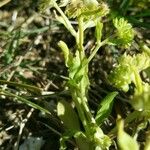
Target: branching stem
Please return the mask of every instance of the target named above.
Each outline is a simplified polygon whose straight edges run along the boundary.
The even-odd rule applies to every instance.
[[[77,33],[76,32],[72,25],[71,24],[69,20],[64,13],[60,8],[57,3],[54,3],[54,5],[55,9],[59,12],[66,24],[66,27],[72,35],[76,38]]]

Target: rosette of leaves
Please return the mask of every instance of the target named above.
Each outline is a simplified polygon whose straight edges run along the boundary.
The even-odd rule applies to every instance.
[[[113,44],[122,46],[126,48],[128,48],[131,44],[133,40],[134,36],[134,31],[131,24],[127,22],[128,21],[123,18],[115,18],[114,20],[113,18],[113,23],[116,29],[115,36],[116,34],[116,37],[110,40]]]
[[[110,74],[108,78],[111,83],[116,87],[123,90],[123,91],[127,92],[129,89],[129,85],[132,81],[134,83],[139,93],[143,92],[142,91],[142,81],[139,74],[141,71],[149,67],[150,65],[150,58],[148,54],[144,52],[141,53],[133,56],[127,55],[125,54],[121,56],[118,60],[118,64],[113,70]]]

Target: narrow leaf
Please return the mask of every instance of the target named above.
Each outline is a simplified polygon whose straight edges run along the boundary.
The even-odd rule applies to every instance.
[[[31,107],[39,110],[45,113],[50,114],[51,114],[49,111],[42,107],[37,104],[35,104],[35,103],[28,100],[22,97],[12,93],[2,90],[0,90],[0,95],[4,95],[14,97],[19,101],[20,101],[26,104]]]
[[[113,103],[113,101],[115,97],[118,93],[119,92],[112,92],[110,93],[104,98],[100,104],[99,108],[98,109],[97,114],[95,118],[97,123],[100,124],[110,115],[112,109]]]
[[[38,87],[26,84],[19,83],[10,81],[2,80],[0,80],[1,85],[2,84],[5,84],[16,87],[23,88],[30,91],[34,93],[38,93],[38,94],[42,92],[42,89],[38,88]]]

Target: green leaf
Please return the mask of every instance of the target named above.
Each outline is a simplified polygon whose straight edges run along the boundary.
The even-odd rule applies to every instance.
[[[130,46],[131,42],[133,41],[134,35],[134,30],[132,29],[132,25],[129,23],[123,18],[115,18],[114,20],[113,18],[113,23],[117,30],[116,31],[117,39],[114,39],[115,42],[116,40],[116,44],[120,45],[119,44],[126,47]]]
[[[100,124],[110,115],[112,109],[113,103],[113,101],[115,97],[118,93],[119,92],[113,92],[111,93],[110,93],[104,98],[100,104],[99,108],[98,109],[97,114],[95,118],[97,123]]]
[[[65,60],[66,67],[69,67],[71,65],[73,57],[68,48],[68,47],[65,42],[61,41],[59,41],[58,45],[61,49],[63,52]]]
[[[120,117],[117,121],[118,134],[117,139],[118,147],[119,145],[120,150],[139,150],[139,146],[137,142],[135,141],[137,140],[135,140],[129,135],[125,132],[123,128],[124,128],[124,123],[122,119]]]
[[[22,102],[33,108],[37,109],[45,113],[50,114],[51,114],[49,111],[42,107],[37,104],[35,104],[35,103],[28,100],[22,97],[12,93],[8,92],[9,91],[0,90],[0,95],[4,95],[13,97],[17,99],[17,100]]]
[[[38,94],[42,92],[42,89],[38,88],[38,87],[26,84],[18,83],[10,81],[2,80],[0,80],[0,81],[1,84],[5,84],[15,87],[23,88],[32,92],[33,93],[34,93]]]
[[[80,130],[80,126],[78,117],[76,113],[69,103],[64,100],[60,100],[57,105],[57,114],[59,118],[63,121],[65,127],[66,127],[71,130],[79,131]]]

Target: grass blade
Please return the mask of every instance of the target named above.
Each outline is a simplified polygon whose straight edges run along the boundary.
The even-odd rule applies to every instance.
[[[50,114],[51,114],[49,111],[42,107],[37,104],[34,103],[24,98],[22,98],[22,97],[12,93],[2,90],[0,90],[0,94],[3,95],[10,96],[16,98],[17,100],[22,102],[33,108],[37,109],[45,113]]]

